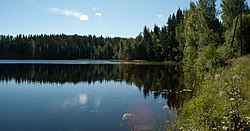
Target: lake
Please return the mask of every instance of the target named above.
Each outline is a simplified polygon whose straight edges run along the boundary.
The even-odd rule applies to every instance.
[[[169,120],[173,124],[176,117],[175,108],[178,108],[183,101],[190,93],[183,89],[180,67],[172,65],[154,65],[111,62],[112,61],[92,60],[88,61],[84,60],[0,60],[0,118],[0,131],[43,131],[47,130],[60,131],[76,131],[123,130],[130,130],[130,122],[136,130],[156,130],[162,127],[165,120]],[[134,114],[127,120],[122,120],[124,112]],[[166,104],[169,108],[165,110],[162,109]]]

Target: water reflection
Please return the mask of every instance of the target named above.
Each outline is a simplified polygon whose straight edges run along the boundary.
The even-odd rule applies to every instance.
[[[145,98],[151,93],[153,94],[155,99],[161,97],[167,99],[170,106],[179,106],[181,102],[186,98],[192,96],[188,93],[183,91],[181,72],[179,66],[163,65],[146,65],[124,64],[114,65],[116,64],[108,65],[102,64],[98,65],[94,64],[84,65],[74,65],[38,64],[21,64],[17,65],[13,64],[0,64],[0,81],[7,82],[14,79],[18,83],[28,82],[29,83],[46,83],[59,84],[72,83],[76,84],[82,82],[91,84],[96,82],[100,82],[100,83],[109,81],[122,82],[126,82],[127,84],[134,85],[142,92]],[[85,107],[87,106],[88,98],[88,94],[79,94],[79,103]],[[97,111],[101,103],[101,99],[99,98],[95,100],[95,105],[94,109]]]
[[[91,111],[93,112],[99,112],[101,103],[101,98],[95,98],[94,105],[94,110]]]
[[[151,107],[148,103],[143,100],[139,98],[130,103],[128,107],[128,112],[131,112],[129,113],[134,114],[130,121],[133,126],[134,130],[139,130],[137,131],[145,130],[149,131],[154,129],[154,128],[156,124],[156,119],[155,121],[156,116],[154,112],[153,112]]]
[[[79,97],[79,103],[86,108],[87,108],[88,96],[87,94],[80,94]]]

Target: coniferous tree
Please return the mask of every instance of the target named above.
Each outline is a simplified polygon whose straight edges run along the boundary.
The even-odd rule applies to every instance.
[[[228,55],[226,59],[231,59],[229,58],[240,56],[240,50],[239,45],[235,44],[234,41],[234,30],[237,23],[238,24],[239,23],[237,17],[238,15],[239,17],[241,10],[243,14],[244,13],[248,13],[249,12],[249,8],[247,3],[246,0],[222,0],[222,5],[221,3],[222,11],[222,22],[225,29],[224,37],[225,41],[225,47],[224,52],[231,55]],[[233,20],[237,21],[238,22],[233,22],[235,21]],[[232,23],[236,23],[234,24]]]
[[[209,72],[217,67],[217,55],[216,48],[220,45],[219,40],[220,39],[217,31],[212,23],[216,23],[217,19],[216,17],[215,6],[215,1],[213,0],[199,0],[197,4],[193,2],[190,3],[190,8],[187,12],[186,17],[184,23],[184,31],[185,29],[184,35],[180,35],[181,39],[185,39],[180,41],[180,42],[184,42],[184,56],[183,60],[184,66],[184,71],[190,75],[186,76],[193,76],[197,75],[202,78],[205,72]],[[193,79],[191,78],[186,78],[189,79]]]
[[[221,6],[222,8],[222,20],[223,26],[227,29],[228,29],[232,28],[233,24],[233,20],[239,15],[239,9],[242,9],[243,12],[249,12],[249,10],[246,0],[222,0]]]
[[[9,59],[78,59],[82,58],[89,59],[127,59],[132,60],[137,59],[159,61],[180,61],[182,54],[178,48],[180,44],[176,39],[176,28],[178,24],[182,22],[184,16],[182,11],[179,8],[176,13],[170,16],[167,25],[160,27],[155,24],[152,30],[145,26],[140,34],[135,38],[124,38],[114,37],[114,38],[99,36],[91,35],[85,36],[60,34],[56,35],[52,34],[50,35],[28,35],[28,36],[20,34],[15,37],[9,35],[5,36],[4,35],[0,36],[0,58]]]

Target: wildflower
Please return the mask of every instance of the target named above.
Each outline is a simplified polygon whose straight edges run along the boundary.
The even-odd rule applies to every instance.
[[[215,80],[218,80],[220,78],[220,74],[216,74],[215,76]]]
[[[164,107],[163,105],[163,108],[161,109],[166,110],[169,108],[166,104]]]
[[[222,90],[219,94],[219,96],[223,96],[223,94],[225,94],[224,90],[223,92]]]
[[[166,89],[161,90],[164,92],[168,92],[168,90]]]
[[[230,101],[234,101],[236,99],[234,98],[230,98]]]
[[[240,80],[241,78],[241,76],[235,75],[231,78]]]
[[[183,89],[183,92],[191,92],[193,90],[187,89]]]
[[[225,126],[221,127],[224,129],[222,130],[227,130],[229,128]]]
[[[228,113],[232,114],[235,113],[235,110],[232,110]]]
[[[134,115],[133,114],[127,113],[125,113],[122,118],[122,120],[126,120],[130,117]]]

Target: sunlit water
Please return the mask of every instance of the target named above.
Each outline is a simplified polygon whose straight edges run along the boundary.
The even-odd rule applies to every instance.
[[[170,73],[178,73],[178,71],[171,71],[176,68],[160,65],[142,65],[104,64],[102,65],[94,63],[88,64],[67,65],[60,63],[50,63],[37,64],[31,63],[13,64],[16,62],[8,63],[0,62],[0,118],[0,131],[43,131],[47,130],[60,131],[77,131],[122,130],[130,130],[130,126],[126,120],[122,120],[123,114],[127,112],[134,114],[129,120],[137,130],[143,129],[152,130],[156,130],[160,128],[165,120],[173,121],[175,117],[175,112],[172,107],[177,106],[181,98],[167,91],[171,90],[172,92],[176,91],[174,88],[178,89],[178,75]],[[165,105],[171,107],[166,110],[161,109]]]

